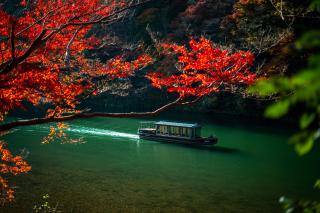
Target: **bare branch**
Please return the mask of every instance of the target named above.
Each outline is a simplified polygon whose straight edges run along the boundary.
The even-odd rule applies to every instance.
[[[273,0],[269,0],[272,5],[279,14],[282,20],[285,22],[285,19],[283,15],[283,4],[282,0],[280,2],[280,9],[274,4]]]
[[[69,121],[82,118],[104,117],[116,117],[121,118],[126,117],[128,118],[137,117],[154,116],[170,108],[182,104],[179,102],[183,101],[181,96],[174,101],[167,104],[153,111],[149,112],[140,112],[118,113],[107,113],[101,112],[89,113],[85,113],[83,112],[65,116],[57,117],[52,117],[38,118],[26,120],[21,120],[13,122],[0,125],[0,132],[6,131],[20,126],[27,126],[39,124],[49,123],[56,122]]]
[[[63,28],[64,28],[68,26],[87,25],[97,24],[107,20],[108,19],[113,17],[117,15],[130,9],[132,9],[147,3],[154,1],[155,0],[147,0],[142,2],[130,5],[126,7],[116,11],[111,14],[108,15],[100,18],[96,20],[85,22],[71,22],[66,24]]]
[[[200,101],[203,97],[204,96],[200,96],[191,101],[181,103],[180,105],[190,105]]]

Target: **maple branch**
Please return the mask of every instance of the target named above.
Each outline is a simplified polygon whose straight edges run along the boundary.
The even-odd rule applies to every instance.
[[[6,62],[0,65],[0,70],[2,70],[0,73],[1,75],[6,74],[10,72],[14,67],[23,61],[30,56],[33,51],[36,50],[39,45],[42,44],[42,39],[46,33],[47,31],[44,29],[32,43],[30,46],[23,55],[19,56],[19,57],[12,61],[12,60]]]
[[[114,12],[97,20],[85,22],[71,22],[64,24],[57,29],[52,31],[52,32],[45,36],[47,29],[42,30],[42,31],[39,35],[33,42],[30,46],[28,50],[21,56],[17,58],[15,59],[17,60],[10,60],[0,64],[0,74],[6,74],[13,70],[15,66],[22,62],[24,60],[31,55],[31,53],[37,49],[40,44],[47,42],[52,36],[60,32],[69,26],[82,26],[94,24],[101,23],[112,17],[125,11],[134,8],[153,1],[155,0],[148,0],[135,4],[129,6]],[[48,14],[43,17],[44,18],[51,13],[51,10]],[[119,19],[113,19],[110,21],[114,20],[115,21]],[[38,21],[43,19],[41,17]],[[32,26],[31,24],[29,27]],[[22,30],[23,31],[26,29]]]
[[[51,10],[43,16],[37,20],[35,21],[31,24],[25,28],[20,31],[16,34],[17,36],[21,34],[25,31],[29,29],[35,25],[35,24],[39,23],[43,20],[48,17],[50,18],[49,14],[50,15],[53,14],[53,15],[57,14],[57,11],[61,8],[56,9],[58,8],[56,8]],[[53,13],[54,12],[56,13]]]
[[[204,97],[202,96],[200,96],[191,101],[183,102],[179,105],[190,105],[195,103],[199,101]]]
[[[66,66],[68,67],[70,64],[70,52],[71,46],[74,40],[79,32],[83,27],[84,26],[80,26],[74,33],[72,37],[67,45],[65,53],[65,57],[64,61]]]
[[[63,116],[57,117],[53,117],[37,118],[25,120],[20,120],[13,122],[0,125],[0,132],[2,132],[7,131],[16,127],[23,126],[29,126],[39,124],[49,123],[56,122],[69,121],[82,118],[104,117],[109,117],[128,118],[137,117],[154,116],[170,108],[181,104],[182,97],[180,96],[175,100],[153,111],[149,112],[140,112],[118,113],[110,113],[98,112],[88,113],[82,112],[74,114]]]
[[[140,2],[136,4],[133,4],[121,9],[114,12],[113,13],[106,16],[104,16],[99,19],[91,21],[83,22],[71,22],[66,24],[65,27],[69,26],[86,25],[97,24],[102,22],[114,16],[126,11],[127,10],[132,9],[145,4],[156,0],[145,0],[147,1]]]
[[[2,46],[0,42],[0,49],[1,59],[1,63],[5,62],[4,61],[4,53],[2,53],[6,50],[4,49],[3,51]]]
[[[62,25],[58,28],[54,30],[52,28],[53,31],[44,38],[43,41],[45,42],[50,39],[53,35],[70,26],[83,26],[97,24],[102,23],[106,23],[110,24],[110,22],[107,22],[107,19],[112,18],[112,17],[121,13],[125,11],[145,4],[156,0],[149,0],[145,1],[135,4],[129,6],[116,11],[111,14],[102,17],[96,20],[84,22],[70,22],[70,19],[69,22]],[[119,19],[117,18],[113,18],[115,19],[111,19],[111,21],[116,21]],[[72,20],[79,18],[80,16],[78,17],[74,17]]]
[[[83,27],[87,25],[97,24],[101,23],[105,23],[110,24],[118,20],[118,18],[114,18],[110,20],[107,21],[107,18],[108,19],[127,10],[137,7],[150,2],[154,1],[156,0],[147,0],[124,8],[114,12],[113,13],[106,16],[99,18],[101,19],[91,21],[83,22],[70,22],[70,19],[69,22],[62,25],[58,28],[54,30],[55,29],[50,29],[53,31],[43,38],[43,42],[45,43],[47,41],[56,34],[60,32],[69,26],[79,26]],[[80,16],[77,17],[73,17],[72,21],[73,20],[82,17]]]
[[[16,60],[15,59],[15,42],[14,44],[15,36],[14,32],[15,30],[16,23],[15,19],[12,23],[10,35],[11,52],[12,57],[12,61]]]

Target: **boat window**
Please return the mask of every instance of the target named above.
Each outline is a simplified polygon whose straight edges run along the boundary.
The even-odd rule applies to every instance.
[[[156,130],[158,134],[166,134],[174,136],[179,136],[192,138],[196,137],[200,137],[201,132],[201,128],[192,128],[176,126],[158,125],[157,124]]]
[[[188,137],[187,130],[187,128],[183,127],[181,129],[181,136],[186,137]]]
[[[195,137],[200,137],[201,133],[201,128],[197,127],[199,128],[194,129],[196,130],[195,133]]]
[[[187,128],[187,137],[192,137],[193,135],[193,133],[192,128]]]
[[[180,127],[171,126],[170,129],[170,134],[173,135],[180,135]]]
[[[160,125],[159,124],[158,132],[161,134],[168,134],[169,133],[168,130],[168,126]]]

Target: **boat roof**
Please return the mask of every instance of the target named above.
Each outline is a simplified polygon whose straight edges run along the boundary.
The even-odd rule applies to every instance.
[[[196,123],[189,123],[175,122],[163,121],[159,121],[154,123],[157,125],[161,125],[174,126],[183,127],[192,128],[199,127],[201,126]]]

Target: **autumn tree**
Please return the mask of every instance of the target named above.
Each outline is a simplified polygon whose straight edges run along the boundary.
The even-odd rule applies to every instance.
[[[135,70],[143,67],[152,61],[152,57],[141,54],[128,63],[120,56],[104,64],[96,60],[90,60],[85,57],[85,51],[99,45],[100,41],[93,35],[88,35],[95,24],[112,24],[126,15],[126,11],[139,6],[147,1],[140,3],[120,1],[107,1],[93,0],[78,1],[72,0],[56,0],[50,1],[40,0],[30,1],[21,1],[16,13],[10,15],[2,3],[0,10],[0,82],[0,121],[4,121],[6,115],[12,110],[18,108],[24,108],[24,103],[30,103],[35,106],[46,104],[50,106],[45,119],[51,120],[60,117],[67,112],[77,112],[76,105],[82,97],[96,94],[91,80],[95,77],[107,75],[111,78],[130,76]],[[0,152],[1,161],[0,168],[0,175],[1,201],[13,200],[13,192],[5,178],[10,174],[16,175],[28,171],[32,168],[19,156],[13,157],[9,150],[5,148],[5,143],[1,141]],[[36,123],[42,121],[39,119]]]
[[[249,71],[249,68],[253,65],[254,57],[249,51],[240,51],[233,53],[226,49],[222,49],[214,45],[210,40],[203,38],[197,40],[191,39],[189,42],[189,48],[183,45],[163,43],[159,45],[165,55],[176,55],[177,59],[176,67],[177,73],[170,75],[165,75],[160,72],[150,72],[147,76],[151,81],[153,86],[158,88],[165,87],[168,92],[179,94],[180,97],[186,98],[195,97],[197,99],[222,90],[230,91],[239,89],[239,85],[245,85],[254,83],[256,76]]]
[[[16,127],[52,122],[68,121],[79,118],[104,117],[130,117],[154,115],[173,106],[194,103],[202,97],[223,90],[233,91],[254,82],[256,76],[248,70],[253,63],[254,57],[250,52],[244,51],[231,52],[230,50],[221,48],[204,38],[197,40],[191,39],[188,45],[161,43],[156,45],[158,50],[165,56],[172,57],[176,60],[176,73],[166,75],[161,72],[149,72],[146,76],[151,82],[154,87],[163,88],[174,94],[175,100],[150,112],[143,112],[115,113],[82,111],[76,106],[86,97],[100,94],[92,80],[97,77],[113,80],[120,78],[127,78],[134,75],[136,71],[144,68],[156,60],[158,56],[138,52],[132,60],[128,61],[121,54],[103,64],[99,59],[86,58],[86,52],[100,45],[101,40],[92,33],[93,27],[100,24],[109,25],[124,18],[129,10],[137,7],[149,1],[127,1],[73,0],[23,0],[19,6],[19,13],[10,15],[2,5],[0,9],[0,119],[0,133]],[[29,171],[31,167],[19,156],[13,157],[5,147],[5,143],[1,143],[1,168],[8,168],[0,172],[1,177],[0,181],[1,195],[8,195],[8,184],[2,177],[5,171],[11,171],[7,165],[11,163],[17,170],[12,170],[16,174]],[[19,108],[24,109],[26,102],[34,106],[47,105],[48,109],[45,117],[9,122],[4,122],[7,115],[13,110]]]

